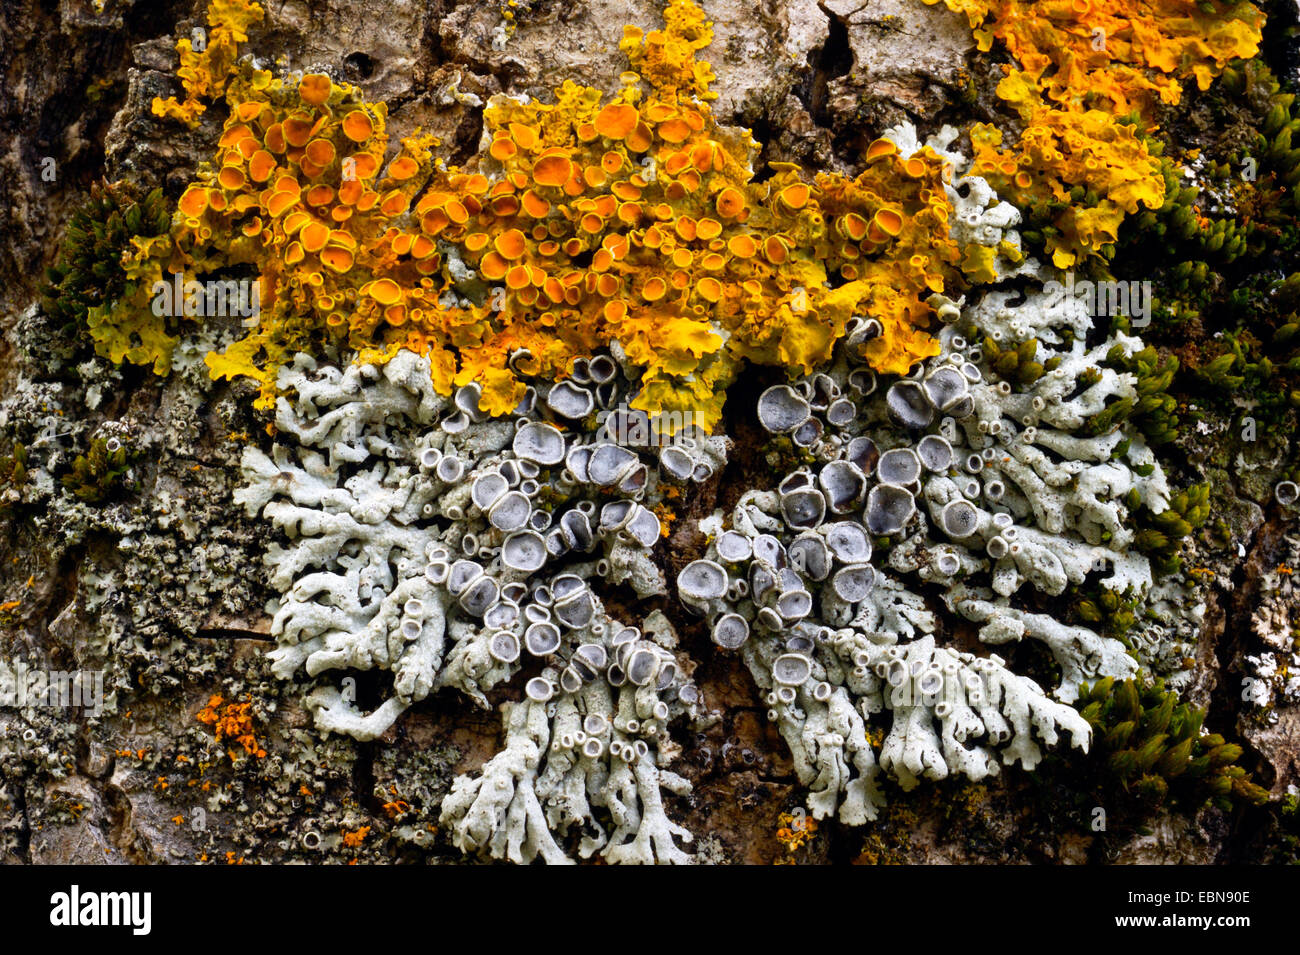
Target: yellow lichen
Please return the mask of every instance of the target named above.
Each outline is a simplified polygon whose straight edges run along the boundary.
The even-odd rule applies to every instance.
[[[782,861],[793,862],[792,856],[811,841],[818,831],[818,821],[801,812],[799,814],[781,813],[778,818],[777,839],[785,849],[787,854],[787,860],[778,860],[778,865]]]
[[[793,165],[776,164],[772,178],[755,183],[752,160],[758,148],[748,133],[718,126],[710,110],[712,69],[695,55],[711,41],[711,26],[691,0],[671,0],[662,31],[627,30],[620,45],[633,67],[611,100],[597,90],[565,82],[549,103],[496,98],[483,113],[488,147],[461,168],[445,168],[432,158],[433,139],[414,135],[387,164],[386,107],[318,74],[287,81],[246,67],[228,83],[229,116],[215,156],[181,198],[173,234],[185,267],[199,273],[246,263],[261,273],[261,319],[247,337],[207,360],[214,376],[247,375],[262,383],[261,407],[274,401],[276,371],[293,352],[333,340],[355,350],[360,361],[385,362],[403,347],[429,356],[435,386],[443,393],[473,380],[483,385],[482,410],[497,415],[513,409],[524,393],[520,374],[563,377],[573,360],[616,344],[642,377],[633,406],[653,414],[672,411],[707,429],[719,419],[725,390],[746,361],[783,367],[792,375],[807,374],[826,360],[852,315],[872,315],[883,328],[862,355],[877,370],[902,374],[938,348],[925,329],[933,313],[926,299],[960,280],[961,251],[950,237],[944,161],[928,147],[906,157],[887,139],[871,145],[857,178],[822,173],[810,181]]]
[[[210,29],[203,38],[201,51],[195,49],[195,38],[182,38],[175,45],[181,60],[177,72],[186,94],[184,101],[178,101],[175,97],[155,98],[151,104],[154,115],[178,119],[192,128],[198,125],[198,118],[206,109],[205,101],[214,101],[222,95],[235,64],[238,44],[247,41],[247,28],[263,19],[264,9],[252,0],[210,0],[207,17]]]
[[[1156,105],[1180,102],[1183,82],[1192,77],[1202,91],[1232,58],[1256,55],[1264,16],[1251,3],[1185,0],[941,0],[951,9],[966,15],[982,52],[1000,42],[1015,60],[996,90],[1019,114],[1026,127],[1015,147],[1003,148],[999,131],[979,123],[971,133],[976,155],[972,172],[988,179],[1000,193],[1051,225],[1044,239],[1056,266],[1064,268],[1110,247],[1125,216],[1146,208],[1157,209],[1164,201],[1164,184],[1158,161],[1150,155],[1136,128],[1122,118],[1140,119],[1153,130]]]

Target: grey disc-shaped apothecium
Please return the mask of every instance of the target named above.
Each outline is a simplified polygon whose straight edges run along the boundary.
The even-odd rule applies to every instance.
[[[714,625],[712,635],[713,642],[720,647],[730,650],[738,649],[746,642],[749,636],[749,626],[745,619],[736,613],[729,613],[719,618]]]
[[[439,461],[435,469],[436,476],[445,483],[456,483],[464,476],[465,465],[458,457],[449,454],[443,456]]]
[[[591,379],[598,384],[606,384],[614,379],[618,371],[618,365],[610,355],[596,355],[589,360],[588,371]]]
[[[949,441],[938,435],[928,435],[920,439],[916,447],[917,455],[924,467],[933,472],[941,473],[945,472],[952,466],[954,459],[954,453]]]
[[[805,683],[811,674],[811,662],[808,657],[798,654],[785,654],[773,660],[772,669],[773,680],[782,685],[796,687]]]
[[[789,559],[796,570],[815,581],[822,581],[828,576],[831,566],[831,554],[824,540],[816,534],[806,533],[791,542],[788,548]]]
[[[513,633],[503,631],[494,635],[489,642],[489,654],[500,663],[507,664],[515,662],[520,657],[520,645],[517,637]]]
[[[1292,481],[1281,481],[1275,487],[1275,491],[1274,496],[1278,503],[1284,506],[1289,506],[1296,503],[1300,498],[1300,485]]]
[[[496,472],[488,471],[476,477],[471,488],[471,499],[481,510],[486,511],[503,495],[510,489],[508,483],[502,475]]]
[[[555,528],[548,532],[544,538],[545,543],[548,554],[556,557],[561,556],[573,548],[560,528]]]
[[[649,472],[645,465],[638,462],[624,474],[618,483],[618,489],[623,493],[634,496],[638,496],[648,483]]]
[[[524,529],[527,525],[532,508],[531,500],[520,491],[512,491],[501,496],[488,512],[489,520],[494,527],[506,533]]]
[[[548,466],[559,464],[564,458],[566,445],[563,433],[553,425],[543,422],[527,422],[516,432],[513,442],[513,450],[518,457]]]
[[[811,417],[793,432],[791,439],[796,446],[807,448],[813,446],[821,437],[824,431],[824,426],[819,418]]]
[[[659,656],[650,650],[640,649],[632,652],[627,659],[626,672],[629,681],[638,686],[646,685],[655,679],[659,671],[660,663]]]
[[[764,561],[775,567],[784,566],[786,557],[785,548],[777,538],[770,534],[762,534],[754,539],[752,546],[755,559]]]
[[[879,536],[898,533],[905,527],[915,511],[915,501],[913,495],[904,488],[889,484],[881,484],[872,488],[869,494],[865,511],[867,526],[871,533]]]
[[[813,479],[811,473],[806,469],[799,469],[786,475],[777,486],[778,494],[785,494],[800,489],[813,487]]]
[[[560,622],[573,629],[577,629],[585,626],[593,619],[595,612],[595,607],[593,598],[590,592],[584,591],[557,601],[553,609],[555,616]]]
[[[688,453],[679,448],[673,447],[662,448],[659,457],[660,467],[663,472],[674,479],[680,481],[684,481],[690,478],[694,470],[694,462]]]
[[[503,564],[515,571],[532,572],[539,570],[546,562],[547,552],[544,540],[541,535],[533,531],[521,531],[506,537],[502,544],[500,556]]]
[[[563,514],[560,519],[560,531],[569,547],[576,550],[585,551],[590,550],[594,543],[594,537],[590,522],[586,514],[576,509],[570,509]]]
[[[947,535],[954,538],[965,538],[975,533],[979,526],[978,512],[972,504],[962,498],[950,502],[944,507],[940,515],[940,524]]]
[[[856,603],[867,598],[873,590],[875,579],[875,572],[869,564],[858,564],[844,567],[831,578],[831,588],[840,599],[850,603]]]
[[[924,391],[931,404],[942,411],[946,411],[968,394],[969,384],[961,372],[951,366],[943,366],[931,373],[925,380],[923,384]]]
[[[451,566],[447,581],[448,590],[454,595],[458,595],[474,580],[483,574],[483,569],[478,563],[465,559],[454,561]]]
[[[538,657],[548,656],[558,650],[561,640],[560,630],[552,624],[543,622],[531,624],[526,630],[524,637],[524,644],[529,653]]]
[[[847,398],[839,398],[830,404],[826,412],[826,418],[829,423],[837,427],[844,427],[854,421],[857,415],[857,405]]]
[[[879,450],[875,442],[869,437],[861,436],[851,439],[845,449],[845,458],[858,467],[864,475],[874,473],[880,456]]]
[[[808,489],[803,489],[782,494],[780,500],[781,510],[787,522],[791,527],[802,528],[810,528],[819,525],[825,516],[826,500],[820,492]]]
[[[552,387],[545,398],[548,407],[562,417],[572,420],[583,419],[595,409],[595,401],[591,392],[569,381],[561,381]]]
[[[590,481],[587,469],[591,454],[591,447],[586,445],[575,445],[566,453],[565,465],[578,481],[585,483]]]
[[[520,612],[519,606],[505,598],[495,603],[484,614],[484,622],[486,626],[496,629],[509,629],[519,620]],[[508,597],[504,593],[502,597]]]
[[[813,640],[808,636],[802,633],[797,632],[786,640],[785,645],[787,652],[796,653],[810,654],[814,648],[815,644]]]
[[[540,677],[535,677],[527,681],[525,688],[525,693],[529,699],[539,703],[547,703],[552,697],[554,692],[552,684],[548,681]]]
[[[934,409],[919,382],[908,379],[898,381],[891,385],[886,394],[886,403],[890,416],[901,425],[912,430],[922,430],[932,423],[934,416]]]
[[[551,582],[550,590],[553,601],[557,602],[567,597],[587,589],[587,582],[581,577],[572,573],[557,575]]]
[[[877,477],[880,482],[888,484],[906,485],[918,481],[921,471],[921,462],[913,448],[897,448],[884,452],[881,456],[877,466]]]
[[[718,537],[715,543],[718,556],[723,560],[730,563],[739,562],[749,559],[752,554],[752,546],[748,537],[735,531],[726,531]]]
[[[852,462],[844,460],[836,460],[828,463],[822,468],[818,476],[818,485],[825,496],[831,510],[836,513],[844,513],[858,504],[866,491],[867,480],[862,471]]]
[[[872,552],[872,547],[870,539],[863,527],[859,523],[844,521],[824,526],[822,530],[827,546],[836,560],[846,564],[863,563],[870,559]]]
[[[859,368],[850,373],[848,377],[848,383],[851,389],[859,395],[863,397],[870,395],[876,389],[876,375],[871,369]]]
[[[935,567],[943,574],[947,576],[953,576],[957,574],[961,567],[961,561],[957,554],[951,551],[945,551],[938,554],[935,558]]]
[[[559,680],[561,688],[566,692],[571,694],[577,692],[581,689],[583,681],[581,675],[572,665],[561,671]]]
[[[440,425],[441,429],[446,433],[450,435],[455,435],[463,433],[469,428],[471,421],[468,415],[461,411],[459,411],[441,420]]]
[[[482,616],[491,605],[499,598],[499,587],[495,579],[486,575],[479,577],[468,586],[460,595],[459,602],[462,608],[468,613],[475,616]]]
[[[682,569],[678,576],[678,589],[684,596],[702,600],[717,599],[726,595],[729,584],[729,577],[724,567],[711,560],[704,559],[694,561]]]
[[[638,458],[633,452],[612,443],[602,443],[594,446],[591,457],[586,465],[590,482],[600,485],[609,485],[615,483],[636,465]]]
[[[811,410],[808,402],[792,388],[787,385],[776,385],[765,390],[759,398],[757,408],[758,419],[765,429],[776,434],[791,434],[808,420]]]
[[[974,412],[974,401],[971,395],[967,395],[954,402],[948,409],[948,414],[955,418],[960,419],[971,416]]]
[[[583,643],[574,651],[574,659],[581,662],[591,670],[598,672],[606,667],[608,660],[608,653],[602,645],[594,643]]]
[[[483,414],[480,410],[480,401],[482,393],[481,385],[476,382],[471,382],[457,389],[454,398],[455,406],[473,420],[481,420]]]
[[[649,549],[657,543],[661,534],[661,524],[654,512],[647,508],[638,504],[632,518],[626,526],[626,531],[643,547]]]
[[[812,597],[806,590],[791,590],[780,595],[776,602],[776,609],[786,621],[798,620],[807,616],[812,610]]]
[[[606,503],[602,508],[599,519],[599,530],[601,534],[608,534],[623,529],[632,517],[632,509],[635,502],[623,500]]]

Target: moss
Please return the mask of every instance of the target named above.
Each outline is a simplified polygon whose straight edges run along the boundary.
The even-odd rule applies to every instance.
[[[1227,810],[1235,803],[1261,805],[1269,796],[1237,763],[1243,752],[1239,745],[1227,742],[1221,735],[1201,733],[1206,712],[1183,702],[1159,680],[1143,686],[1133,679],[1120,682],[1108,678],[1082,690],[1077,705],[1094,730],[1093,759],[1101,765],[1108,779],[1141,808],[1150,811],[1170,801],[1191,812],[1210,801]]]
[[[8,454],[0,455],[0,492],[5,490],[21,488],[27,481],[27,454],[25,446],[20,442],[15,441]],[[4,498],[0,495],[0,504]]]
[[[1178,436],[1179,420],[1177,400],[1168,393],[1180,364],[1176,356],[1159,354],[1154,347],[1149,346],[1127,355],[1122,345],[1116,345],[1106,357],[1105,364],[1115,370],[1132,374],[1136,379],[1137,400],[1124,399],[1090,419],[1085,430],[1093,434],[1103,434],[1125,419],[1136,426],[1151,446],[1158,446],[1172,441]],[[1118,331],[1128,332],[1128,320],[1121,317],[1113,323]]]
[[[61,477],[61,481],[64,487],[80,500],[94,504],[102,504],[121,492],[130,488],[126,479],[131,468],[129,450],[116,438],[95,438],[86,453],[77,455],[72,464],[71,471]]]
[[[1137,621],[1139,598],[1130,587],[1121,593],[1098,586],[1082,593],[1076,593],[1077,601],[1074,607],[1081,620],[1105,635],[1120,639],[1128,646],[1127,635]]]
[[[1048,370],[1044,364],[1038,360],[1039,342],[1035,339],[1029,339],[1005,350],[1000,349],[992,337],[984,336],[981,343],[983,356],[1001,379],[1023,386],[1030,386]]]
[[[47,270],[47,284],[42,290],[46,310],[64,331],[75,330],[88,334],[98,354],[118,364],[124,361],[152,366],[160,375],[169,369],[171,353],[176,341],[170,319],[154,315],[149,303],[153,282],[162,276],[161,262],[170,246],[171,215],[161,189],[154,189],[142,198],[130,183],[94,185],[87,201],[71,216],[56,264]]]

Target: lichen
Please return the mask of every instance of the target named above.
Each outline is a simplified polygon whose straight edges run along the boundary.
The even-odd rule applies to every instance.
[[[713,36],[700,10],[687,0],[675,0],[666,9],[664,30],[625,33],[621,46],[633,68],[609,102],[598,90],[565,83],[550,103],[497,97],[486,108],[483,149],[463,168],[442,168],[427,136],[412,136],[386,165],[385,104],[366,102],[355,88],[318,73],[287,80],[244,67],[226,90],[231,112],[215,156],[181,198],[174,236],[188,267],[199,273],[246,263],[260,272],[263,315],[247,338],[209,359],[215,376],[249,375],[262,383],[261,406],[274,402],[276,370],[293,354],[328,340],[345,342],[364,361],[386,361],[400,347],[428,357],[439,393],[478,380],[488,413],[502,415],[518,403],[524,386],[505,359],[526,350],[528,372],[555,378],[612,341],[640,372],[642,386],[632,405],[645,412],[688,414],[705,429],[719,420],[724,392],[746,360],[805,374],[827,359],[853,313],[878,319],[883,333],[865,349],[868,361],[881,371],[902,372],[936,347],[923,330],[933,314],[925,299],[958,283],[963,252],[948,234],[954,210],[941,180],[943,162],[931,151],[902,152],[888,139],[871,144],[862,173],[851,179],[827,172],[810,179],[790,165],[758,183],[751,162],[757,146],[746,132],[719,127],[709,108],[711,69],[695,55]],[[992,277],[982,251],[962,264],[977,277]]]
[[[1017,112],[1024,128],[1014,147],[1002,148],[1003,132],[989,123],[975,124],[971,132],[975,174],[985,177],[1004,196],[1027,211],[1054,264],[1064,269],[1096,256],[1112,258],[1121,222],[1142,209],[1160,209],[1165,199],[1165,184],[1158,162],[1135,127],[1135,120],[1153,121],[1158,104],[1176,104],[1181,100],[1183,80],[1192,78],[1203,91],[1233,58],[1256,55],[1264,16],[1251,3],[1197,3],[1190,0],[1166,0],[1153,4],[1134,2],[1064,4],[1039,0],[943,0],[950,9],[966,14],[982,52],[1000,42],[1013,59],[997,89],[998,96]]]

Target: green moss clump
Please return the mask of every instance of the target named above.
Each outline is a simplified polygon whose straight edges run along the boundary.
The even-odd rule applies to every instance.
[[[131,465],[127,449],[117,438],[98,438],[93,440],[89,452],[77,456],[73,462],[72,470],[61,478],[62,485],[80,500],[94,504],[104,503],[123,490],[130,490],[124,479]]]
[[[170,245],[171,212],[161,190],[156,188],[141,199],[129,183],[95,185],[87,202],[72,215],[56,264],[46,271],[47,283],[42,290],[45,308],[66,333],[88,334],[98,354],[117,363],[152,364],[159,375],[168,371],[175,339],[169,332],[169,319],[153,315],[148,304],[153,282],[161,277],[160,256]]]
[[[1139,602],[1131,587],[1121,593],[1099,586],[1086,595],[1081,597],[1075,605],[1076,612],[1085,623],[1106,635],[1114,637],[1123,641],[1136,622],[1136,615]]]
[[[1210,514],[1209,494],[1210,486],[1207,482],[1180,491],[1171,499],[1169,508],[1159,513],[1154,513],[1142,503],[1136,487],[1129,491],[1125,502],[1139,527],[1135,539],[1135,546],[1151,560],[1153,574],[1159,577],[1178,572],[1181,568],[1181,542],[1203,525]]]
[[[1205,711],[1182,702],[1159,679],[1143,687],[1134,680],[1118,681],[1108,678],[1082,690],[1077,706],[1094,731],[1093,754],[1102,761],[1108,775],[1141,804],[1151,810],[1169,801],[1193,810],[1210,801],[1227,811],[1235,803],[1262,805],[1269,796],[1237,763],[1243,748],[1217,734],[1201,734]]]
[[[19,442],[14,442],[10,453],[6,455],[0,455],[0,489],[19,488],[26,484],[27,474],[27,454],[25,446]]]
[[[1155,446],[1173,441],[1178,435],[1179,419],[1176,399],[1168,393],[1179,366],[1178,358],[1161,356],[1154,347],[1149,346],[1127,356],[1122,345],[1116,344],[1107,355],[1104,363],[1113,369],[1134,375],[1137,380],[1137,399],[1122,398],[1089,419],[1085,425],[1085,433],[1096,435],[1106,433],[1125,420],[1129,421],[1143,434],[1150,445]],[[1127,332],[1127,318],[1116,319],[1117,330]]]
[[[1048,368],[1041,362],[1037,360],[1038,346],[1038,339],[1029,339],[1005,350],[1001,349],[990,336],[984,336],[981,344],[984,357],[1001,379],[1023,386],[1030,386],[1040,378]]]

